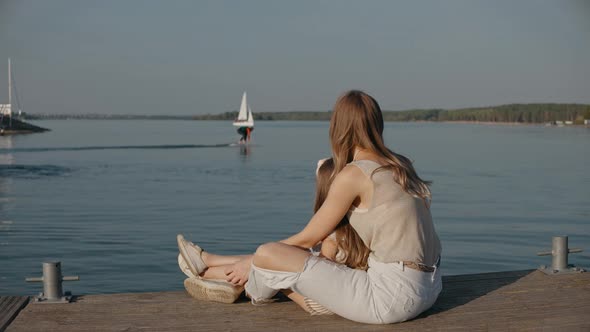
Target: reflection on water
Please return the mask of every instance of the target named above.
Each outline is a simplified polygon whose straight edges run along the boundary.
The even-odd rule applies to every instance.
[[[10,189],[12,182],[12,177],[5,177],[0,173],[0,232],[9,230],[12,223],[12,221],[3,219],[6,218],[6,206],[11,200],[10,193]],[[14,158],[12,154],[0,154],[0,167],[7,165],[14,165]],[[4,136],[0,138],[0,148],[5,149],[12,149],[12,136]]]
[[[249,144],[242,144],[244,145],[240,145],[240,155],[244,157],[244,159],[250,156],[252,148],[253,147]]]
[[[12,137],[10,136],[0,136],[0,150],[7,150],[12,149],[13,145],[12,144]],[[4,153],[0,154],[0,165],[12,165],[14,162],[14,158],[12,154],[10,153]]]

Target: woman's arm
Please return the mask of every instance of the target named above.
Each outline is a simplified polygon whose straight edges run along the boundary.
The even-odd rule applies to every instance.
[[[338,174],[331,185],[326,199],[320,208],[302,231],[280,242],[287,244],[304,248],[309,248],[325,238],[332,232],[348,211],[357,197],[361,195],[361,190],[365,184],[366,177],[358,167],[352,166],[347,166]]]
[[[296,234],[280,242],[287,244],[304,248],[310,248],[328,236],[335,228],[350,208],[355,200],[360,194],[365,185],[366,177],[358,167],[352,166],[346,166],[335,178],[331,186],[327,197],[321,208],[315,214],[303,230]],[[227,276],[226,280],[237,285],[244,285],[248,278],[252,259],[250,258],[238,262],[230,266],[224,271]]]

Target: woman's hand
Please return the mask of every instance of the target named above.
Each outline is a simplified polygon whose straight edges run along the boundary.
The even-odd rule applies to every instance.
[[[235,285],[243,286],[247,282],[249,275],[252,261],[251,257],[239,261],[231,265],[225,269],[226,280],[231,283]]]

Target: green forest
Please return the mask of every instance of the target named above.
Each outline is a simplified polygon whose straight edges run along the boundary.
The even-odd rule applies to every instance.
[[[457,121],[480,122],[516,123],[545,123],[557,121],[571,121],[577,124],[583,124],[585,119],[590,119],[590,104],[570,104],[538,103],[536,104],[512,104],[486,107],[453,109],[449,110],[443,109],[421,109],[397,111],[383,111],[384,121]],[[218,114],[192,115],[142,115],[120,114],[26,114],[27,119],[105,119],[132,120],[137,119],[160,120],[234,120],[237,116],[237,111]],[[254,120],[321,121],[330,121],[331,111],[288,111],[286,112],[254,112]]]
[[[584,119],[590,119],[590,105],[584,104],[556,104],[547,103],[543,104],[512,104],[496,106],[447,110],[443,109],[424,109],[397,111],[383,111],[384,121],[460,121],[483,122],[522,123],[544,123],[556,121],[572,121],[577,124],[583,124]],[[289,112],[258,112],[254,114],[255,120],[329,120],[332,112],[304,111],[291,111]],[[236,118],[238,112],[226,112],[221,114],[211,115],[212,114],[193,116],[194,120],[232,120]]]

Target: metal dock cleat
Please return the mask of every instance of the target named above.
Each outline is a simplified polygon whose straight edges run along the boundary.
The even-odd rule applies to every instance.
[[[585,269],[568,264],[568,253],[578,253],[583,251],[579,248],[568,249],[568,236],[554,236],[552,240],[552,251],[537,252],[537,256],[545,256],[552,255],[552,265],[548,267],[542,264],[539,268],[540,271],[548,275],[559,275],[585,272]]]
[[[78,281],[80,276],[62,276],[61,271],[61,261],[50,261],[43,263],[43,277],[35,277],[25,278],[26,282],[43,282],[43,291],[37,296],[33,297],[33,303],[68,303],[72,300],[72,296],[70,292],[64,293],[62,289],[62,281]]]

